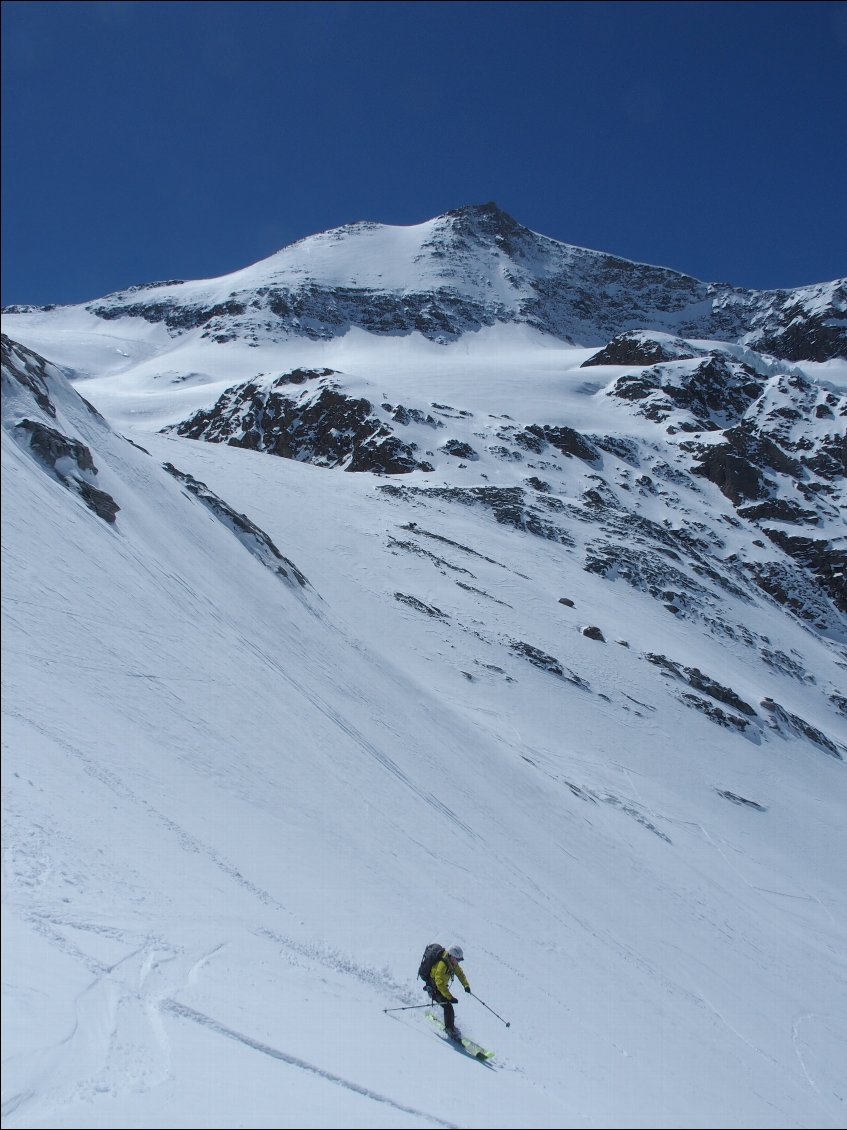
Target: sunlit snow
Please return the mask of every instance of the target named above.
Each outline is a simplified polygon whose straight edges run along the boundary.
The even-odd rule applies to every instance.
[[[610,427],[606,370],[579,367],[593,350],[556,342],[525,327],[492,327],[448,345],[353,331],[334,341],[212,344],[134,319],[110,322],[73,308],[4,318],[4,332],[47,358],[54,427],[88,446],[97,468],[96,485],[121,507],[110,525],[43,471],[11,433],[21,416],[42,411],[20,386],[3,399],[4,1127],[842,1127],[847,1125],[847,886],[844,761],[770,721],[762,700],[774,699],[845,747],[847,726],[830,702],[846,686],[844,644],[814,633],[770,599],[745,602],[720,590],[714,607],[739,630],[735,640],[674,616],[649,595],[584,570],[567,547],[497,523],[486,511],[384,487],[512,485],[531,473],[488,452],[465,464],[439,450],[451,436],[470,442],[501,420],[558,422],[588,433]],[[433,452],[434,474],[353,475],[161,432],[241,380],[322,364],[340,372],[349,394],[413,406],[449,405],[438,433],[416,424],[409,433]],[[459,1054],[426,1022],[416,969],[425,944],[460,942],[474,998],[459,991],[458,1025],[496,1056],[486,1065]],[[678,684],[646,654],[701,669],[755,708],[755,720],[741,733],[686,706]],[[266,533],[309,583],[272,572],[162,464],[191,475]],[[844,389],[844,363],[799,368]],[[516,642],[559,660],[560,675],[527,662]],[[573,462],[568,497],[592,486],[592,468]],[[786,670],[761,662],[743,633],[786,658]],[[697,496],[680,488],[689,511],[674,522],[707,520]],[[630,414],[627,433],[649,443],[653,427]],[[643,514],[661,522],[662,501],[644,498]],[[730,554],[736,530],[719,529]]]

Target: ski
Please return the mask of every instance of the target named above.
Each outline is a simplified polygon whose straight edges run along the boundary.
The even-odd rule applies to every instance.
[[[431,1012],[426,1012],[426,1017],[443,1035],[444,1039],[455,1047],[474,1058],[484,1062],[493,1058],[495,1053],[482,1047],[464,1036],[458,1042],[448,1037],[444,1023]]]

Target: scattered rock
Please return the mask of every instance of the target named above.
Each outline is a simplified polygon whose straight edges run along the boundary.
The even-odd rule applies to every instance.
[[[569,669],[565,668],[558,659],[523,641],[512,640],[509,645],[512,652],[536,666],[584,690],[590,690],[590,686],[586,681]]]
[[[749,720],[723,710],[712,702],[692,693],[684,692],[680,696],[681,701],[705,714],[709,719],[727,728],[733,728],[742,733],[749,727]]]
[[[716,789],[715,791],[721,796],[735,804],[749,807],[761,812],[766,812],[767,808],[759,803],[736,794],[727,790]]]
[[[686,667],[679,663],[672,661],[663,655],[654,653],[645,653],[644,657],[651,663],[659,667],[667,674],[686,683],[694,689],[702,692],[749,717],[754,717],[756,713],[755,709],[738,696],[732,689],[722,685],[696,668]]]
[[[830,756],[840,761],[845,760],[837,744],[815,727],[802,718],[790,712],[771,698],[765,698],[761,701],[761,705],[768,713],[771,727],[784,735],[785,731],[801,736],[812,742]]]
[[[445,620],[449,619],[449,615],[436,606],[427,604],[413,596],[399,592],[394,592],[394,598],[398,601],[406,604],[418,611],[431,617],[436,619]]]
[[[456,439],[450,439],[442,445],[441,450],[447,454],[462,459],[467,459],[473,461],[477,460],[479,457],[475,450],[467,443]]]

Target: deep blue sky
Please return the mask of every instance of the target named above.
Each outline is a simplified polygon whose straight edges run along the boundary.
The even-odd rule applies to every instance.
[[[847,275],[847,2],[522,2],[349,3],[105,2],[3,2],[3,302],[77,303],[141,281],[224,275],[306,235],[360,219],[412,225],[460,205],[494,200],[523,224],[556,239],[683,271],[701,279],[761,288],[796,286]]]

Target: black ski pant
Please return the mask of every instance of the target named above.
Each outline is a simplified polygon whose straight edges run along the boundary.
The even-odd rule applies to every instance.
[[[449,1031],[453,1031],[455,1024],[455,1016],[453,1004],[441,996],[435,986],[430,983],[427,987],[432,1001],[434,1005],[441,1005],[444,1013],[444,1020],[445,1028]]]

